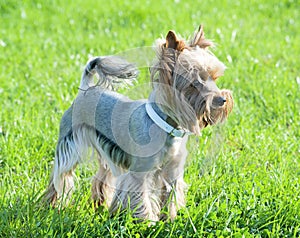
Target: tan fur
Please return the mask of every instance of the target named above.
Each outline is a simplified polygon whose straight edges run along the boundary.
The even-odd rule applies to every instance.
[[[209,102],[211,102],[212,98],[207,98],[206,103],[199,101],[199,89],[191,87],[191,84],[201,83],[206,81],[210,78],[214,80],[223,75],[226,66],[216,58],[206,47],[212,46],[211,41],[205,39],[202,27],[200,27],[199,32],[196,32],[194,37],[189,46],[187,46],[181,51],[176,50],[178,45],[179,40],[174,32],[168,34],[165,44],[161,41],[157,41],[157,62],[151,69],[151,79],[154,85],[155,97],[154,101],[158,102],[177,124],[199,135],[201,129],[210,124],[216,124],[212,122],[222,122],[232,110],[233,104],[231,93],[228,91],[216,91],[215,95],[224,95],[228,101],[223,107],[213,111],[210,108]],[[170,48],[166,46],[173,46],[175,49]],[[203,89],[200,93],[204,94]],[[207,94],[211,93],[208,89]],[[167,42],[172,42],[171,44]]]

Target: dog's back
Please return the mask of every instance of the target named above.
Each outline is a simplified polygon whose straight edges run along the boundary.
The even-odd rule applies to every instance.
[[[114,159],[119,158],[119,160],[113,162],[122,167],[128,169],[132,160],[141,161],[143,169],[148,170],[149,166],[153,166],[154,161],[149,160],[158,153],[161,157],[161,151],[167,140],[167,133],[161,130],[149,117],[146,111],[145,106],[146,100],[140,100],[134,101],[118,93],[98,87],[94,87],[84,92],[80,92],[71,107],[66,111],[61,120],[59,142],[64,140],[68,137],[76,141],[76,135],[81,132],[83,127],[89,128],[96,137],[98,142],[92,141],[93,135],[89,140],[87,137],[85,141],[89,141],[89,146],[93,146],[99,144],[106,144],[106,150],[102,152],[106,153],[110,159]],[[117,150],[124,152],[121,160],[119,156],[113,156],[112,153]],[[136,170],[140,170],[141,164],[138,166],[136,161],[135,167],[129,169]],[[144,164],[146,160],[148,165]],[[79,140],[76,144],[80,144]]]

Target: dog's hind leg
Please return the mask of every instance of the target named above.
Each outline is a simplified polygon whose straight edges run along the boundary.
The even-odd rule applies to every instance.
[[[57,199],[67,199],[64,201],[68,202],[69,198],[74,187],[74,170],[76,166],[80,160],[80,156],[76,148],[72,135],[71,135],[59,141],[56,150],[54,165],[53,170],[47,192],[45,197],[46,201],[54,205]]]
[[[116,180],[111,171],[108,167],[102,164],[101,158],[99,158],[99,168],[93,180],[92,185],[92,198],[95,204],[95,206],[99,206],[103,204],[104,200],[109,208],[110,205],[114,194],[115,186],[115,180]]]

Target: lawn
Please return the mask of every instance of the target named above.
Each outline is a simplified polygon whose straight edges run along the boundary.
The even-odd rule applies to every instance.
[[[222,0],[216,1],[147,1],[143,2],[125,1],[40,1],[0,0],[0,100],[1,104],[0,125],[0,237],[232,237],[300,237],[300,109],[300,4],[298,0],[270,1]],[[41,199],[47,185],[52,166],[60,118],[76,96],[83,67],[90,56],[115,54],[140,47],[152,46],[155,39],[165,36],[169,29],[173,29],[185,37],[189,37],[199,24],[204,24],[207,38],[212,39],[218,44],[213,53],[227,65],[225,75],[218,80],[218,87],[231,89],[234,95],[235,107],[227,122],[221,126],[204,129],[201,137],[191,136],[189,140],[189,155],[186,167],[185,179],[189,186],[186,208],[180,210],[174,222],[158,222],[150,227],[148,222],[136,223],[128,211],[112,218],[104,206],[95,211],[90,200],[90,183],[95,166],[88,164],[81,165],[76,172],[81,186],[73,196],[74,204],[61,211],[42,205]],[[145,86],[149,81],[146,65],[141,65],[141,75],[135,87],[121,90],[132,98],[146,98],[149,91]]]

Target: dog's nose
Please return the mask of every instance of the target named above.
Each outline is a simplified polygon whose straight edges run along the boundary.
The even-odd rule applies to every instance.
[[[220,107],[224,105],[226,101],[226,98],[222,97],[215,97],[213,100],[213,104],[217,106],[221,106]]]

